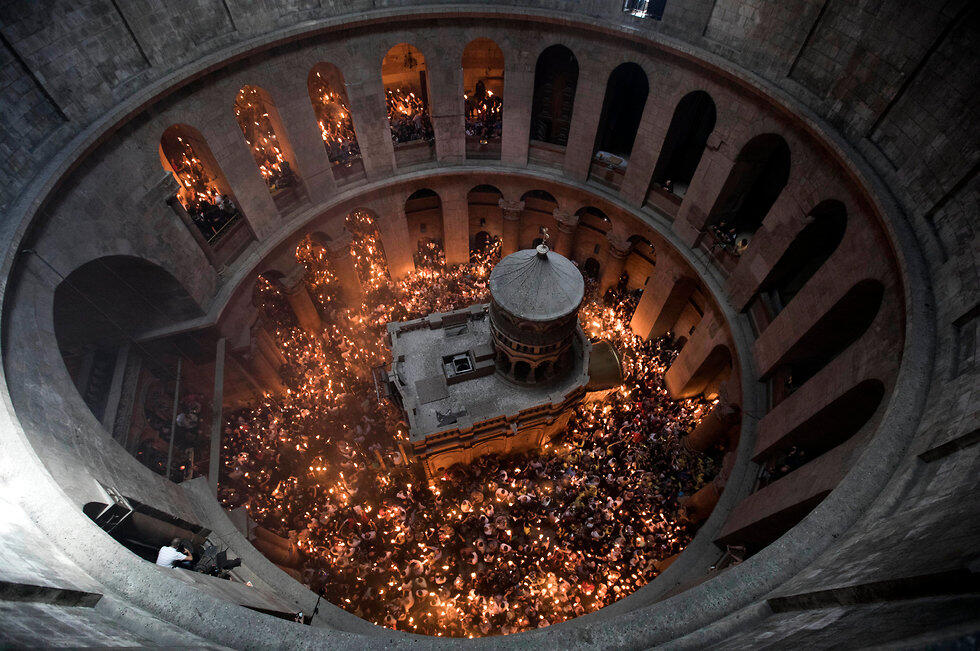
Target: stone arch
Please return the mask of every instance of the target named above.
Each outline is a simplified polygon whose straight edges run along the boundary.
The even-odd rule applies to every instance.
[[[534,87],[532,99],[530,139],[562,147],[566,146],[570,127],[579,71],[579,67],[576,57],[570,49],[559,43],[545,49],[538,57],[535,68]]]
[[[601,270],[601,266],[598,260],[593,257],[589,257],[585,261],[582,267],[583,274],[588,278],[592,280],[598,280]]]
[[[396,147],[417,141],[433,141],[434,135],[430,115],[430,94],[425,56],[414,46],[408,43],[400,43],[390,48],[382,60],[381,69],[382,82],[385,92],[388,119],[392,137]]]
[[[307,78],[307,86],[313,108],[328,157],[333,167],[333,175],[338,182],[349,182],[364,176],[364,168],[358,141],[351,114],[350,105],[343,73],[336,65],[328,62],[319,62],[311,68]]]
[[[677,103],[652,176],[652,183],[664,188],[679,196],[684,196],[701,159],[709,137],[715,126],[717,113],[714,101],[706,91],[698,90],[687,94]]]
[[[723,238],[731,237],[735,240],[745,237],[745,242],[736,246],[736,250],[744,249],[748,239],[758,230],[766,216],[788,182],[791,162],[790,149],[784,138],[777,134],[768,133],[754,137],[742,147],[710,212],[707,227],[719,232]]]
[[[773,371],[762,379],[770,381],[771,408],[799,388],[864,335],[876,318],[884,298],[884,286],[878,279],[865,279],[855,284],[824,314],[784,353],[773,367]]]
[[[764,302],[771,319],[786,307],[795,296],[832,255],[843,239],[848,223],[847,210],[842,202],[835,200],[825,200],[818,204],[808,215],[806,225],[800,230],[761,283],[757,295]]]
[[[64,363],[78,391],[97,419],[102,420],[107,403],[113,371],[120,350],[145,333],[167,325],[202,316],[203,309],[179,280],[163,267],[139,257],[123,255],[112,255],[95,259],[78,266],[56,286],[53,299],[53,323],[55,338]]]
[[[255,162],[278,210],[284,213],[297,206],[302,199],[300,192],[301,179],[294,154],[277,108],[270,94],[259,86],[246,84],[239,90],[234,103],[235,117]]]
[[[501,48],[490,38],[477,38],[470,42],[463,51],[461,59],[464,97],[464,127],[466,135],[466,157],[477,159],[499,159],[502,131],[502,117],[505,86],[504,82],[505,60]]]

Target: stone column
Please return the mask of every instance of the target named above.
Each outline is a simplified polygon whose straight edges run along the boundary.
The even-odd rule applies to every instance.
[[[683,511],[685,519],[692,523],[699,523],[706,520],[719,500],[721,491],[716,485],[714,480],[706,484],[700,489],[692,495],[681,498],[680,505]]]
[[[363,299],[363,293],[353,260],[350,253],[351,237],[346,231],[341,235],[327,244],[328,257],[339,284],[343,299],[348,307],[355,310],[359,308]]]
[[[500,199],[499,204],[502,210],[503,222],[502,256],[506,256],[518,250],[521,225],[521,217],[524,206],[524,201],[512,201],[504,199]]]
[[[505,81],[503,101],[502,140],[501,162],[521,167],[526,167],[528,158],[531,112],[536,59],[530,57],[528,52],[516,51],[507,60],[505,70]]]
[[[681,441],[685,448],[693,452],[703,452],[727,437],[733,428],[737,426],[740,421],[740,412],[738,406],[730,403],[718,402],[701,420],[694,430],[683,437]]]
[[[613,287],[617,284],[625,266],[625,261],[630,249],[630,244],[626,239],[621,236],[613,234],[608,234],[607,238],[609,242],[609,246],[605,261],[603,265],[600,281],[600,295],[605,293],[609,288]]]
[[[110,384],[105,408],[101,422],[109,433],[113,435],[116,418],[120,405],[124,387],[124,380],[129,362],[130,342],[124,342],[117,350],[113,374]]]
[[[376,63],[377,67],[365,66],[351,66],[344,69],[351,74],[346,79],[346,85],[352,118],[360,149],[367,179],[373,181],[390,176],[395,168],[394,149],[387,117],[385,96],[380,73],[380,68]]]
[[[673,106],[669,104],[661,104],[662,100],[658,93],[650,93],[639,125],[630,158],[620,190],[621,197],[629,204],[639,208],[645,200],[657,161],[662,150],[662,146],[673,115]]]
[[[556,235],[552,243],[552,249],[567,258],[572,259],[574,251],[579,216],[567,212],[556,208],[553,214],[557,223],[557,230]]]
[[[578,80],[572,118],[563,166],[565,175],[579,182],[585,182],[588,177],[595,145],[596,135],[609,73],[606,67],[589,61],[583,61]]]
[[[214,390],[212,404],[211,438],[208,480],[213,495],[217,496],[217,492],[221,453],[221,439],[223,428],[223,389],[226,339],[222,337],[217,340],[214,373]]]
[[[683,278],[680,267],[672,258],[662,251],[658,251],[657,262],[653,273],[644,289],[630,324],[632,330],[636,335],[647,339],[660,337],[671,328],[680,312],[678,300],[668,302],[671,297],[679,298],[679,292],[675,290]]]
[[[446,263],[450,265],[455,264],[465,264],[469,259],[469,226],[467,190],[463,185],[454,184],[440,191],[442,210],[443,234]]]
[[[453,163],[462,162],[465,158],[464,101],[463,96],[462,69],[460,65],[460,53],[456,52],[454,57],[450,52],[447,56],[426,58],[427,66],[430,114],[435,135],[436,157],[440,163]]]
[[[670,396],[674,400],[695,396],[708,388],[705,384],[714,379],[705,375],[718,360],[716,355],[712,355],[718,346],[727,346],[726,333],[718,316],[709,308],[700,321],[690,339],[673,362],[664,375],[664,382]]]
[[[706,224],[710,212],[733,166],[733,160],[725,150],[721,137],[714,132],[709,138],[700,162],[673,224],[674,230],[685,243],[691,246],[697,241]]]
[[[409,235],[403,195],[388,196],[384,217],[378,219],[377,226],[381,234],[386,258],[391,278],[396,281],[415,271],[415,267],[413,255],[417,244]]]
[[[284,153],[287,147],[291,149],[297,167],[296,171],[302,181],[310,200],[315,204],[328,200],[337,191],[332,169],[312,105],[305,76],[295,74],[298,65],[291,61],[282,61],[271,70],[269,75],[264,76],[264,87],[271,95],[281,118],[275,126],[278,133],[280,126],[289,133],[279,134]]]
[[[323,328],[322,322],[320,316],[304,282],[300,281],[291,288],[284,287],[287,298],[298,320],[301,327],[318,335],[322,332]]]

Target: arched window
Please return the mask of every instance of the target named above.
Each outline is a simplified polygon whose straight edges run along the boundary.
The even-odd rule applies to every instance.
[[[611,228],[611,221],[607,215],[601,210],[592,206],[587,206],[578,210],[576,214],[579,218],[578,226],[594,231],[600,234],[605,235]]]
[[[874,321],[883,300],[884,288],[880,280],[868,279],[856,284],[801,336],[797,342],[784,353],[775,369],[770,375],[770,406],[774,407],[789,395],[797,390],[862,336]]]
[[[843,239],[847,224],[846,208],[840,201],[828,200],[816,205],[807,218],[807,223],[797,235],[761,284],[758,293],[765,304],[772,319],[784,308],[831,256]]]
[[[176,198],[193,224],[213,250],[222,242],[232,239],[229,235],[244,221],[229,184],[202,135],[195,128],[182,124],[171,125],[162,135],[160,142],[161,165],[172,173],[179,185]],[[251,238],[250,231],[246,234],[246,240]]]
[[[308,75],[308,89],[323,141],[330,161],[333,165],[333,175],[339,182],[348,182],[364,177],[364,169],[358,142],[353,123],[344,79],[340,70],[333,64],[322,62],[315,65]]]
[[[285,131],[277,110],[269,94],[258,86],[246,85],[238,93],[234,106],[235,116],[260,172],[268,187],[275,203],[280,212],[286,212],[297,205],[300,199],[298,188],[300,184],[292,151],[285,137]]]
[[[591,173],[592,178],[618,189],[633,148],[636,135],[647,99],[649,88],[646,74],[638,64],[627,62],[618,66],[609,76],[596,136]]]
[[[684,96],[676,107],[661,150],[652,178],[653,183],[678,196],[684,196],[698,166],[708,139],[716,124],[716,110],[715,105],[709,94],[703,91],[695,91]]]
[[[382,61],[382,81],[385,91],[388,117],[392,138],[396,147],[417,141],[430,142],[434,141],[434,133],[430,119],[427,74],[425,58],[419,50],[410,44],[402,43],[391,48]]]
[[[357,209],[347,215],[346,222],[346,228],[351,235],[351,242],[350,249],[355,268],[363,291],[367,295],[387,287],[390,282],[390,274],[380,233],[376,225],[374,216],[368,211],[361,209]]]
[[[567,143],[571,120],[579,71],[577,60],[572,51],[562,45],[552,45],[544,50],[539,56],[536,65],[531,120],[531,139],[564,147]]]
[[[441,200],[438,194],[433,190],[425,188],[416,191],[409,196],[405,203],[405,213],[410,236],[417,243],[414,258],[417,269],[437,269],[445,266],[445,259],[443,245],[443,220]]]
[[[486,38],[478,38],[468,44],[462,55],[466,149],[466,158],[487,159],[499,159],[502,133],[502,116],[504,85],[504,54],[495,42]]]
[[[737,255],[744,249],[751,237],[759,228],[788,181],[790,168],[790,150],[785,140],[777,134],[763,134],[752,139],[740,150],[727,179],[711,211],[707,224],[718,245]]]

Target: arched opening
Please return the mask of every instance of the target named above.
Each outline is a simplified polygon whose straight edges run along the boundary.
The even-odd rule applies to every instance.
[[[234,106],[235,116],[251,153],[279,211],[285,213],[299,205],[301,198],[299,191],[300,183],[292,150],[286,138],[285,129],[270,95],[259,86],[245,85],[238,93]]]
[[[372,213],[362,209],[356,209],[346,216],[346,228],[351,235],[350,252],[363,293],[371,299],[371,294],[387,288],[390,282],[390,276],[381,236]]]
[[[469,191],[467,197],[468,216],[470,240],[470,250],[472,255],[489,255],[495,246],[499,257],[500,243],[503,233],[503,218],[500,202],[503,197],[502,192],[493,185],[478,185]]]
[[[486,38],[479,38],[470,42],[463,51],[462,59],[466,145],[466,157],[477,159],[500,159],[505,62],[503,52],[495,42]]]
[[[529,363],[525,361],[518,361],[514,366],[514,370],[513,374],[515,379],[522,382],[527,381],[529,375],[531,371],[531,368]]]
[[[707,232],[712,236],[711,251],[718,249],[737,257],[747,246],[752,236],[759,228],[788,181],[790,168],[790,150],[785,140],[777,134],[763,134],[752,139],[741,149],[710,213],[707,223]]]
[[[521,230],[519,240],[519,248],[533,248],[532,243],[534,239],[539,237],[545,240],[551,241],[553,227],[555,222],[554,213],[558,206],[557,200],[548,192],[541,190],[532,190],[527,192],[520,198],[524,205],[521,217]]]
[[[181,209],[178,213],[188,226],[200,233],[204,245],[213,251],[219,264],[230,260],[255,237],[244,219],[230,186],[202,134],[194,128],[184,124],[174,124],[163,132],[160,142],[160,155],[162,167],[172,173],[179,186],[175,198]]]
[[[792,345],[781,358],[769,378],[770,408],[774,407],[791,394],[797,390],[862,336],[873,322],[883,301],[884,287],[879,280],[867,279],[856,284],[843,296]]]
[[[158,328],[202,316],[203,312],[181,283],[172,274],[155,264],[132,256],[108,256],[88,262],[73,271],[55,288],[53,308],[54,332],[63,361],[78,392],[95,417],[116,440],[152,470],[164,473],[171,434],[177,362],[183,352],[169,340],[159,340],[152,343],[135,343],[143,335]],[[178,428],[179,436],[172,471],[186,470],[185,451],[197,442],[196,421],[194,430]],[[135,396],[123,391],[124,386],[137,386],[141,389]],[[159,401],[152,401],[147,398],[152,387],[157,390]],[[147,415],[139,413],[150,404],[158,409]],[[178,402],[181,413],[191,410],[182,402]],[[188,396],[186,379],[181,395]],[[174,480],[183,476],[175,473]]]
[[[608,216],[601,209],[590,206],[578,209],[575,214],[579,218],[575,231],[574,244],[571,257],[576,260],[582,260],[592,256],[603,256],[608,248],[608,241],[606,234],[611,230],[612,224]]]
[[[443,241],[443,219],[441,201],[439,195],[431,189],[425,188],[416,191],[409,196],[405,204],[405,211],[409,234],[416,246],[414,257],[416,268],[434,270],[443,268],[445,264]]]
[[[431,160],[434,154],[434,132],[430,117],[428,84],[425,58],[419,50],[410,44],[402,43],[391,48],[382,61],[382,82],[385,90],[388,120],[396,152],[396,163],[403,164],[420,161]]]
[[[352,119],[347,91],[342,72],[334,64],[322,62],[315,65],[308,74],[308,90],[321,134],[329,159],[333,166],[334,178],[341,184],[350,182],[364,178],[365,174],[358,142]]]
[[[859,383],[823,407],[777,440],[771,441],[759,441],[753,461],[764,464],[760,479],[761,487],[773,482],[850,439],[868,423],[877,411],[886,391],[883,383],[876,379],[868,379]]]
[[[593,154],[593,162],[590,172],[591,178],[616,189],[620,187],[632,150],[647,99],[649,88],[646,74],[637,63],[627,62],[618,66],[609,76],[597,131]]]
[[[584,228],[589,229],[604,236],[611,228],[611,219],[601,210],[592,206],[587,206],[578,210],[576,214],[579,218],[578,226]]]
[[[708,139],[716,124],[716,107],[708,92],[698,90],[685,95],[678,104],[672,117],[652,178],[653,187],[658,187],[681,198],[685,195],[703,154]]]
[[[544,50],[539,56],[536,63],[531,118],[530,137],[531,141],[530,154],[532,158],[539,161],[560,165],[563,148],[567,145],[579,71],[577,60],[572,51],[562,45],[552,45]]]

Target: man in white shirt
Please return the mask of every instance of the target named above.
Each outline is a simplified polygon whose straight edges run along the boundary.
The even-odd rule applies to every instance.
[[[191,554],[181,547],[181,542],[179,538],[174,538],[169,546],[164,546],[160,550],[155,564],[165,567],[181,567],[185,569],[190,569],[193,558]]]

